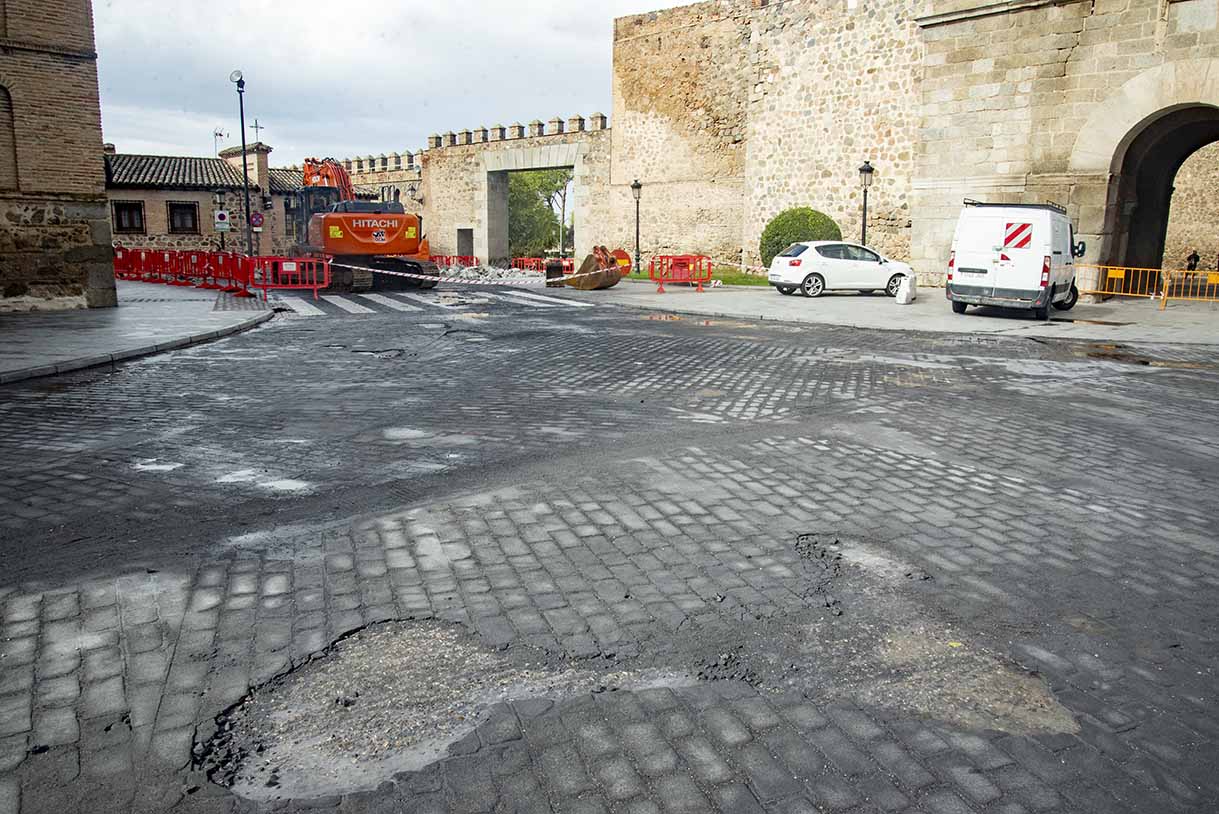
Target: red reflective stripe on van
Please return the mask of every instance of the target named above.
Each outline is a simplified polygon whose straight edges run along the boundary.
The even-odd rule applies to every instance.
[[[1032,223],[1007,223],[1005,230],[1004,248],[1027,248],[1031,246],[1032,238]]]

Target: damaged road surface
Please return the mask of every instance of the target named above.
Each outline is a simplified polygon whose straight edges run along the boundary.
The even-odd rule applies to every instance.
[[[368,314],[319,328],[286,314],[249,333],[128,364],[0,387],[0,417],[14,428],[0,443],[0,812],[631,812],[1195,812],[1219,810],[1219,717],[1213,625],[1219,594],[1219,511],[1214,505],[1219,416],[1212,348],[1130,345],[1139,365],[1073,343],[725,321],[635,318],[579,292],[549,291],[594,307],[534,307],[464,291],[442,323],[428,310]]]

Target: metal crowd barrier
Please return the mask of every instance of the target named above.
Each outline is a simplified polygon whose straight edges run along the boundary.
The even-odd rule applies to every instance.
[[[1169,300],[1174,299],[1185,301],[1219,301],[1219,272],[1199,270],[1159,269],[1102,265],[1076,264],[1076,284],[1080,293],[1106,297],[1110,296],[1159,299],[1161,311],[1166,308]]]
[[[429,261],[441,268],[451,268],[456,267],[467,268],[479,265],[479,259],[475,256],[460,256],[456,255],[448,256],[433,255],[435,256],[429,256]]]
[[[269,289],[296,289],[313,290],[315,300],[320,290],[330,285],[330,264],[328,260],[313,258],[296,258],[277,256],[252,258],[235,252],[217,252],[135,249],[119,246],[114,249],[114,275],[120,279],[179,286],[189,286],[227,292],[239,297],[254,297],[251,288],[262,289],[265,300]]]
[[[658,284],[657,293],[664,293],[664,283],[678,283],[697,284],[697,292],[703,292],[703,283],[711,280],[713,265],[710,257],[699,255],[662,255],[652,258],[649,267],[649,279]]]

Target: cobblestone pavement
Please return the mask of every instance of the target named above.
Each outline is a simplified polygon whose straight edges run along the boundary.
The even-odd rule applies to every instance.
[[[0,812],[284,810],[522,812],[1211,812],[1219,805],[1217,668],[1219,368],[1209,349],[1180,345],[1125,348],[1001,337],[945,336],[644,315],[612,308],[545,310],[502,303],[482,317],[382,312],[347,321],[281,317],[250,333],[120,366],[0,388],[0,676]],[[337,779],[326,797],[249,800],[210,780],[205,760],[232,707],[261,685],[321,657],[342,636],[383,621],[427,619],[457,623],[491,653],[542,652],[553,666],[605,673],[656,670],[685,680],[518,697],[488,707],[438,760],[366,783]]]

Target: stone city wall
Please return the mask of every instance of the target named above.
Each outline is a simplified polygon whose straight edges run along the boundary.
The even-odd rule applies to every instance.
[[[105,200],[63,198],[59,199],[37,199],[0,192],[0,312],[66,309],[114,305],[113,257],[110,245],[110,225]]]
[[[715,0],[694,5],[616,19],[614,29],[612,174],[607,198],[613,211],[612,242],[634,252],[635,204],[629,185],[637,178],[643,185],[640,207],[641,248],[644,256],[669,253],[704,253],[731,260],[739,259],[746,186],[746,143],[750,94],[759,70],[750,63],[750,4],[734,0]]]
[[[858,168],[867,159],[876,168],[869,193],[868,244],[901,261],[909,258],[911,229],[910,186],[914,171],[914,144],[918,131],[918,86],[923,47],[914,21],[918,0],[835,0],[793,0],[763,6],[752,13],[752,49],[749,61],[759,72],[750,94],[746,181],[747,199],[741,239],[750,262],[757,262],[758,240],[768,221],[785,208],[808,205],[833,217],[848,240],[859,240],[862,217],[862,193]]]
[[[983,0],[934,0],[930,13],[919,19],[926,48],[921,87],[922,121],[917,139],[912,258],[920,273],[942,279],[953,231],[963,197],[1000,202],[1056,202],[1066,206],[1080,237],[1088,243],[1087,261],[1096,261],[1112,242],[1111,177],[1115,157],[1145,118],[1184,102],[1216,103],[1217,77],[1210,77],[1219,45],[1213,0],[1030,0],[1012,8]]]
[[[528,125],[497,126],[430,137],[428,149],[421,155],[423,212],[425,229],[433,255],[459,255],[458,230],[472,230],[473,253],[484,262],[505,262],[507,258],[507,173],[515,171],[572,167],[574,171],[572,213],[575,220],[576,256],[588,254],[594,243],[610,243],[610,214],[606,190],[609,186],[610,134],[606,117],[597,113],[588,120],[578,116],[567,120],[535,121]]]
[[[1219,270],[1219,143],[1214,143],[1198,151],[1183,164],[1175,177],[1163,268],[1186,269],[1188,255],[1195,250],[1201,258],[1199,268]]]

